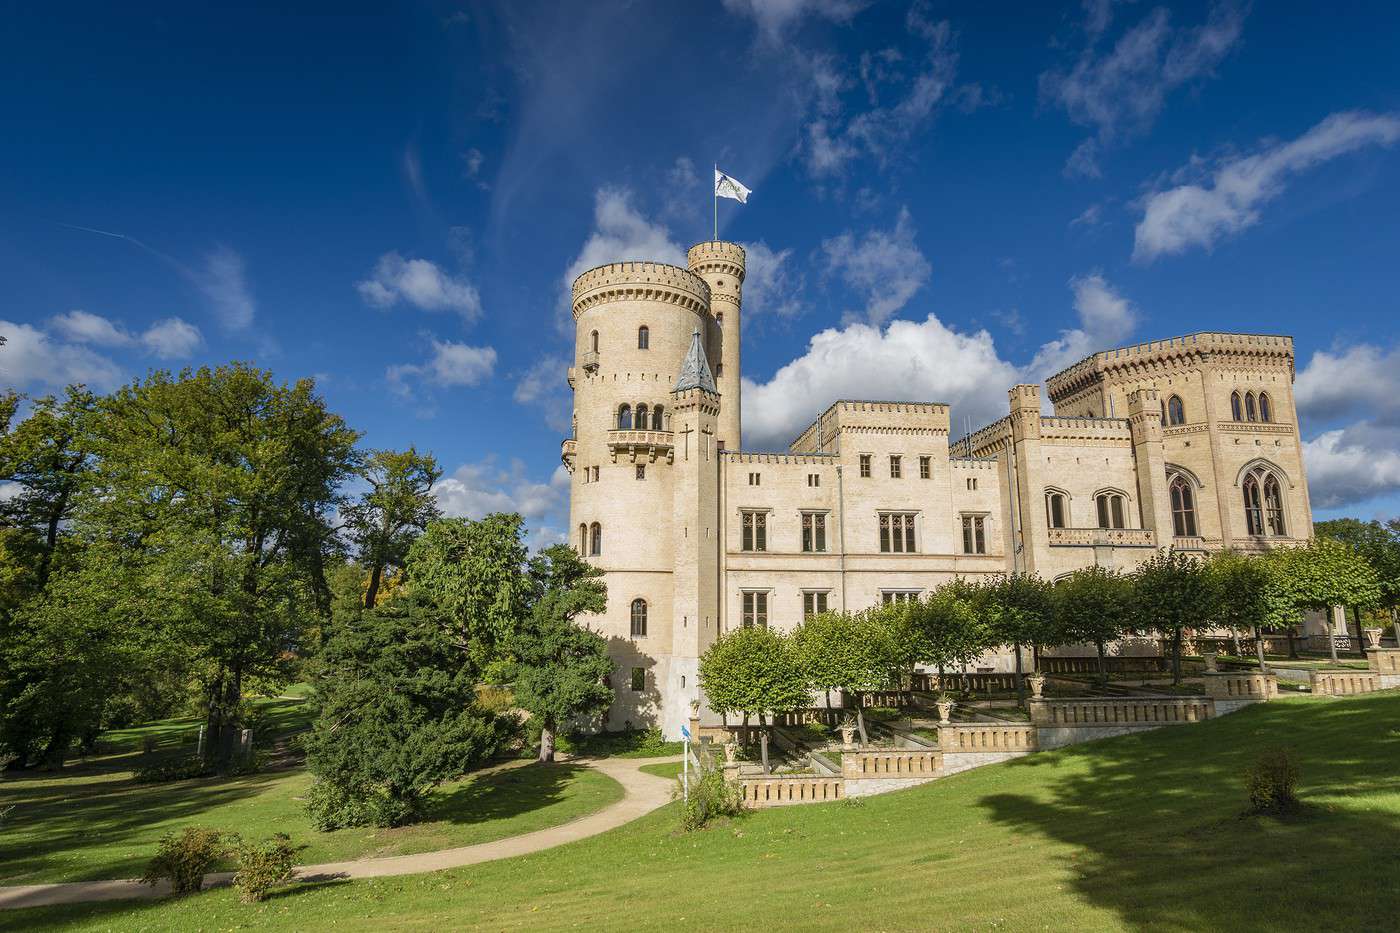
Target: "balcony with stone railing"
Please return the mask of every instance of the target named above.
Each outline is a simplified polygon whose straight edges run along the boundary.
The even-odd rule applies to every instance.
[[[581,368],[587,373],[597,372],[599,365],[599,352],[595,350],[582,351],[580,355]]]
[[[1084,547],[1092,546],[1135,547],[1156,547],[1155,533],[1149,529],[1061,528],[1052,528],[1048,530],[1049,538],[1049,545],[1065,547],[1073,546]]]
[[[577,441],[573,438],[565,438],[561,444],[561,461],[569,473],[573,474],[577,448]]]
[[[634,461],[643,459],[652,462],[664,456],[669,464],[674,460],[674,433],[670,431],[638,430],[610,430],[608,434],[607,446],[615,463],[621,456]]]

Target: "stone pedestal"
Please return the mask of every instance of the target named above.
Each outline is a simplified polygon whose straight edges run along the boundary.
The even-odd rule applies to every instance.
[[[1278,697],[1277,674],[1249,671],[1206,672],[1202,676],[1206,695],[1214,701],[1217,715],[1223,715],[1258,702],[1265,702]]]
[[[1377,675],[1380,689],[1393,689],[1400,688],[1400,648],[1385,648],[1375,647],[1367,650],[1369,670]]]

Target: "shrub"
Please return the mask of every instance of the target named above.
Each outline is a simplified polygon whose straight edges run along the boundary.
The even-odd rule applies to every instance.
[[[414,794],[392,794],[383,786],[348,787],[326,780],[318,780],[310,789],[306,809],[313,826],[319,831],[330,831],[343,828],[361,826],[389,827],[402,825],[411,821],[417,814],[422,795]]]
[[[201,889],[205,875],[213,865],[226,855],[227,849],[220,832],[202,827],[187,827],[178,833],[167,833],[159,840],[157,854],[151,861],[141,882],[152,886],[163,880],[169,880],[174,894],[192,893]]]
[[[1277,813],[1293,809],[1298,803],[1296,788],[1298,777],[1298,768],[1291,752],[1287,749],[1280,748],[1270,750],[1261,755],[1248,774],[1248,789],[1251,806],[1254,812]]]
[[[159,761],[136,770],[134,779],[139,783],[162,783],[208,776],[214,772],[207,762],[197,755],[189,755],[184,757],[167,759]]]
[[[723,772],[719,770],[709,770],[690,782],[688,801],[683,804],[681,823],[683,829],[688,832],[700,829],[716,818],[736,816],[743,811],[743,803],[739,787],[726,781]],[[681,797],[683,792],[679,780],[675,790],[676,797]]]
[[[278,833],[261,843],[248,842],[241,839],[237,839],[236,848],[239,868],[233,879],[234,886],[239,890],[241,900],[247,904],[263,900],[274,887],[291,879],[296,855],[304,846],[293,845],[288,834]]]

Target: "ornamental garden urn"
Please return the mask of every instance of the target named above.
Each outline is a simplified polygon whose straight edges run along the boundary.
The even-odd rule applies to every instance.
[[[944,696],[940,696],[936,703],[939,716],[940,724],[949,724],[951,713],[954,703],[951,698]]]
[[[1383,630],[1379,628],[1366,628],[1364,632],[1368,648],[1379,648]]]
[[[1045,681],[1044,675],[1039,673],[1034,673],[1027,678],[1032,694],[1032,699],[1041,699],[1043,692]]]
[[[855,741],[855,737],[857,730],[856,724],[848,719],[842,722],[839,728],[842,738],[842,748],[844,752],[856,749]]]
[[[1203,656],[1206,672],[1210,673],[1214,673],[1218,672],[1218,658],[1219,656],[1217,652],[1206,652]]]

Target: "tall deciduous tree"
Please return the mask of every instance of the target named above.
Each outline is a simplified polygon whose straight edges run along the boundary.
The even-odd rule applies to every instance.
[[[1212,609],[1211,593],[1203,562],[1185,553],[1173,550],[1163,550],[1142,564],[1134,575],[1134,592],[1136,599],[1136,611],[1147,627],[1171,638],[1173,684],[1181,683],[1181,649],[1184,630],[1201,628],[1209,620]]]
[[[1270,624],[1279,591],[1271,563],[1267,558],[1226,550],[1212,555],[1205,566],[1211,594],[1212,617],[1216,623],[1233,631],[1250,631],[1254,635],[1256,655],[1261,671],[1267,670],[1262,633],[1263,626]]]
[[[555,737],[560,729],[573,720],[597,716],[610,706],[614,691],[603,682],[612,669],[605,638],[577,623],[580,613],[602,613],[606,607],[606,590],[601,571],[580,558],[573,549],[565,545],[553,545],[531,559],[528,573],[533,585],[532,606],[521,627],[509,643],[517,668],[514,690],[516,704],[530,713],[541,725],[539,760],[546,763],[554,759]]]
[[[1290,603],[1298,609],[1328,613],[1333,606],[1366,608],[1376,606],[1381,600],[1381,587],[1376,573],[1369,563],[1348,544],[1328,537],[1316,537],[1304,546],[1277,550],[1274,555],[1279,573],[1277,578]],[[1336,660],[1335,640],[1329,635],[1332,657]]]
[[[701,657],[699,667],[700,683],[711,709],[721,714],[742,713],[746,725],[750,715],[757,715],[764,726],[769,712],[781,712],[799,708],[810,702],[807,682],[786,639],[762,625],[735,629],[717,639]],[[767,769],[765,732],[765,770]]]
[[[976,586],[960,580],[954,580],[939,586],[912,608],[913,618],[922,631],[924,652],[919,661],[936,666],[940,677],[940,690],[947,689],[942,680],[946,667],[970,664],[994,644],[991,630],[979,616],[975,608]]]
[[[1014,646],[1017,677],[1018,704],[1024,705],[1025,698],[1023,677],[1022,646],[1031,645],[1034,650],[1034,663],[1038,667],[1039,647],[1057,643],[1051,585],[1034,574],[1018,573],[1001,577],[985,585],[979,594],[978,605],[983,618],[991,626],[999,644],[1010,644]]]
[[[363,596],[364,608],[374,608],[385,572],[402,569],[413,541],[441,513],[431,488],[442,475],[435,459],[411,447],[405,451],[377,450],[368,453],[356,472],[369,488],[341,511],[346,531],[368,576]]]
[[[1376,574],[1380,593],[1377,606],[1389,614],[1398,644],[1400,644],[1400,602],[1400,519],[1392,519],[1384,524],[1378,521],[1363,522],[1352,517],[1314,523],[1315,536],[1329,538],[1348,544],[1369,563]]]
[[[1115,571],[1095,566],[1077,570],[1055,582],[1054,591],[1057,618],[1068,639],[1075,641],[1091,642],[1096,646],[1099,680],[1107,680],[1105,660],[1106,643],[1119,637],[1130,628],[1133,611],[1132,582]]]

